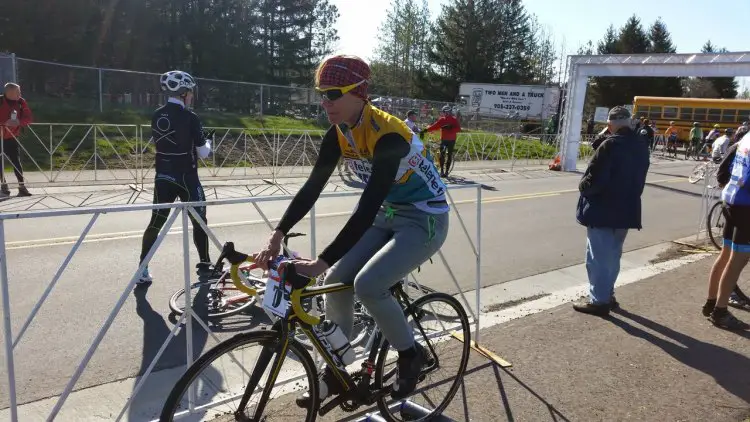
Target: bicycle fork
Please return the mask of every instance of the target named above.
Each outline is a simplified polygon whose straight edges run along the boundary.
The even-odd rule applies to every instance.
[[[265,346],[260,352],[257,363],[246,386],[245,391],[236,411],[234,416],[244,415],[244,411],[261,378],[264,373],[274,354],[276,354],[271,371],[264,387],[255,412],[254,420],[260,420],[270,395],[271,391],[275,384],[283,362],[287,354],[289,342],[289,324],[280,324],[282,333],[281,340],[275,348]]]

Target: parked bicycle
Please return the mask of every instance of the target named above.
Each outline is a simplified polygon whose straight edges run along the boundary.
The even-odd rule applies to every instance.
[[[238,266],[237,271],[243,275],[244,281],[238,284],[233,282],[229,271],[224,270],[223,259],[217,261],[212,274],[205,280],[197,282],[191,285],[191,295],[192,299],[205,297],[208,319],[222,318],[240,313],[247,310],[256,303],[258,296],[264,294],[266,279],[263,275],[263,271],[255,263],[246,262]],[[183,315],[185,304],[185,292],[184,288],[177,291],[170,297],[169,304],[171,311],[177,315]],[[283,257],[299,257],[296,252],[287,249],[289,239],[304,236],[304,233],[288,233],[283,240]],[[205,295],[199,295],[200,291],[206,291]]]
[[[383,418],[389,421],[428,421],[442,413],[455,395],[465,372],[469,356],[470,330],[468,318],[461,304],[449,294],[429,293],[412,302],[404,293],[401,283],[395,285],[392,290],[414,330],[416,340],[422,347],[426,362],[416,389],[408,400],[393,402],[389,399],[391,381],[396,377],[396,354],[377,328],[368,342],[364,360],[358,365],[346,359],[348,347],[337,344],[321,329],[322,319],[308,314],[302,307],[302,299],[352,289],[351,285],[338,283],[315,287],[316,280],[297,275],[293,264],[287,264],[277,278],[272,275],[281,268],[275,264],[269,278],[263,302],[263,308],[277,318],[272,326],[239,334],[215,346],[198,359],[175,384],[163,407],[160,421],[170,421],[192,409],[207,418],[228,413],[241,421],[314,421],[337,407],[350,414],[360,407],[377,404]],[[307,336],[341,383],[344,392],[329,399],[327,403],[320,405],[317,370],[309,352],[290,335],[299,327]],[[226,258],[232,265],[230,273],[233,280],[238,281],[239,265],[249,260],[248,255],[236,251],[232,242],[224,245],[220,259]],[[300,408],[294,402],[296,394],[304,390],[309,393],[311,406]],[[444,341],[452,331],[465,340],[457,347]],[[451,362],[449,352],[459,352],[455,362]],[[445,306],[438,318],[433,309]],[[452,311],[453,318],[446,318],[447,310]],[[226,372],[218,373],[229,366],[234,368]],[[359,368],[350,372],[346,366]],[[423,404],[415,403],[416,399],[423,399]]]
[[[712,160],[700,163],[695,166],[688,177],[689,183],[694,184],[702,180],[707,177],[712,177],[718,169],[718,164]]]
[[[250,309],[265,292],[267,279],[263,271],[255,263],[245,262],[238,265],[236,281],[231,278],[231,271],[225,271],[223,259],[217,261],[214,272],[204,281],[200,281],[191,285],[191,297],[195,300],[206,300],[207,315],[208,319],[218,319],[241,313]],[[373,319],[355,296],[354,313],[354,322],[351,345],[355,347],[361,346],[372,332],[375,324]],[[436,292],[432,288],[421,285],[413,281],[407,281],[401,280],[405,293],[413,301],[426,294]],[[179,316],[184,312],[185,302],[184,288],[178,290],[170,297],[169,306],[172,312]],[[321,295],[313,299],[306,299],[303,304],[307,312],[313,311],[324,318],[325,313],[325,298]],[[288,248],[289,239],[307,235],[300,233],[288,233],[283,240],[284,247],[282,255],[287,258],[296,258],[301,257],[298,253]],[[312,350],[313,345],[304,333],[298,332],[295,337],[305,347]],[[325,274],[317,278],[317,285],[323,285]]]

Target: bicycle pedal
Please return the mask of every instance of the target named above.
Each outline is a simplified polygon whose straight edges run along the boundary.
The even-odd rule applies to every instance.
[[[331,399],[325,404],[319,407],[318,413],[321,417],[340,405],[345,399],[343,394],[339,394]]]

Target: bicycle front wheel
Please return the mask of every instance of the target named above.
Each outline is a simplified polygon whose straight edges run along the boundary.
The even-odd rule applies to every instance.
[[[411,304],[407,310],[408,322],[414,333],[415,339],[423,348],[425,355],[425,364],[417,387],[410,397],[406,398],[406,403],[402,400],[394,401],[388,396],[381,397],[378,401],[378,407],[382,416],[389,421],[428,421],[442,413],[454,397],[462,381],[468,362],[470,350],[470,332],[469,319],[459,301],[446,293],[432,293],[423,296]],[[398,352],[389,346],[388,341],[384,339],[376,362],[374,383],[377,388],[382,388],[395,380]],[[463,337],[463,343],[451,340],[453,332]]]
[[[281,344],[281,333],[275,330],[258,330],[237,335],[215,346],[198,359],[177,382],[168,396],[161,413],[160,422],[172,421],[187,414],[192,401],[193,412],[189,415],[197,420],[213,420],[221,415],[235,415],[233,420],[277,422],[296,421],[313,422],[316,418],[316,410],[318,406],[318,386],[314,363],[308,352],[295,341],[288,339],[286,356],[280,358],[280,370],[272,371],[279,356],[278,351]],[[306,389],[314,400],[310,408],[299,408],[295,402],[296,394]],[[270,379],[273,371],[275,380]]]
[[[705,177],[706,168],[706,164],[699,164],[694,167],[694,168],[688,178],[690,183],[694,184],[701,180]]]

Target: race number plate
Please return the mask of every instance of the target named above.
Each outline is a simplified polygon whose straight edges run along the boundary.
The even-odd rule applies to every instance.
[[[283,317],[286,315],[289,304],[289,299],[291,290],[291,286],[281,285],[280,281],[268,277],[265,291],[264,293],[263,306],[266,310],[279,317]]]

